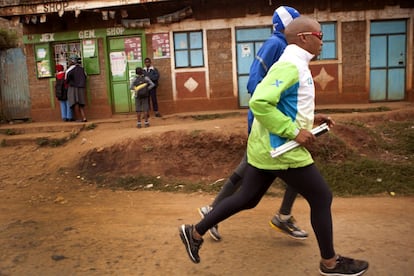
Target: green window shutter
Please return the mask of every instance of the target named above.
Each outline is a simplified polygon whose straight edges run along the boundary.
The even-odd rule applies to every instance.
[[[82,43],[82,47],[83,61],[82,59],[84,69],[88,75],[93,75],[100,74],[100,70],[98,52],[98,44],[96,39],[91,39],[87,40],[83,40]]]

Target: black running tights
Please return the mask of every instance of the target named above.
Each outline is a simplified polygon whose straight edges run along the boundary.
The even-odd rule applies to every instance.
[[[219,202],[195,227],[199,234],[204,235],[210,228],[231,216],[243,210],[254,208],[259,202],[270,186],[277,177],[281,178],[284,182],[292,187],[306,199],[310,206],[311,212],[311,223],[317,239],[320,251],[321,257],[327,259],[334,257],[332,222],[331,212],[332,194],[327,184],[314,164],[304,167],[285,170],[264,170],[258,169],[248,164],[245,173],[241,187],[237,192]]]

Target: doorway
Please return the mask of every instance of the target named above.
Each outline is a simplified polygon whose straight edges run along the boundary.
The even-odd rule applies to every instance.
[[[377,21],[371,22],[370,47],[370,101],[392,101],[403,100],[405,96],[406,68],[406,33],[407,25],[405,20],[397,20],[393,21]]]
[[[247,108],[250,99],[250,95],[247,91],[247,84],[249,76],[250,67],[255,58],[258,51],[263,44],[263,43],[272,33],[272,27],[264,27],[262,28],[245,28],[236,30],[236,41],[237,63],[237,71],[238,91],[239,107],[243,108],[243,107]]]
[[[130,82],[135,75],[135,67],[143,67],[143,55],[142,50],[143,48],[141,36],[133,36],[129,37],[108,38],[110,74],[110,83],[113,113],[117,114],[135,112],[135,101],[131,97],[130,86]]]

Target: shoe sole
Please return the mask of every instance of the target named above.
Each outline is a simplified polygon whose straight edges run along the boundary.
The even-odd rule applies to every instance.
[[[191,249],[189,243],[189,241],[186,234],[185,233],[185,225],[181,225],[179,228],[179,231],[180,237],[186,248],[187,253],[191,260],[195,263],[199,263],[200,261],[201,260],[196,260],[192,254],[191,253]]]
[[[213,234],[212,235],[212,231],[210,229],[208,230],[209,234],[213,240],[217,241],[221,241],[221,238],[219,238]]]
[[[269,221],[269,225],[274,229],[284,234],[293,239],[298,240],[305,240],[308,238],[306,237],[296,237],[284,231],[278,227],[274,224],[273,225],[272,221]]]
[[[364,274],[364,273],[368,270],[366,269],[362,271],[357,273],[351,274],[335,273],[325,273],[320,270],[319,271],[320,274],[326,276],[359,276]]]
[[[197,208],[198,213],[200,214],[201,218],[204,218],[204,214],[201,210],[201,208]]]
[[[219,238],[212,233],[210,229],[209,228],[208,232],[212,239],[216,241],[221,241],[221,238]],[[204,218],[204,214],[201,210],[201,208],[196,209],[198,210],[198,212],[202,218]]]

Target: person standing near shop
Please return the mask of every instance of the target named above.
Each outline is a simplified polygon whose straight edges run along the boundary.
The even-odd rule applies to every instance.
[[[149,92],[150,97],[149,98],[150,102],[152,102],[152,106],[153,112],[154,112],[156,117],[161,117],[161,115],[159,112],[158,107],[157,94],[157,90],[159,78],[160,77],[159,72],[152,64],[152,62],[150,58],[145,58],[144,63],[145,65],[143,69],[146,76],[148,76],[155,85]]]
[[[55,88],[55,94],[60,103],[61,114],[62,120],[66,122],[71,121],[72,121],[72,111],[68,100],[67,93],[67,86],[65,82],[65,73],[63,65],[59,64],[56,64],[56,72],[55,79],[56,77]]]
[[[69,67],[66,72],[65,79],[68,85],[68,98],[69,104],[72,110],[74,115],[76,114],[76,107],[79,112],[81,116],[80,122],[87,122],[86,116],[85,114],[84,107],[86,103],[85,99],[87,75],[84,69],[79,62],[79,56],[74,55],[69,58]]]
[[[135,98],[135,107],[137,115],[137,128],[142,128],[141,119],[141,115],[143,112],[144,122],[144,127],[150,127],[149,120],[149,91],[155,87],[155,85],[149,77],[145,75],[143,70],[140,66],[135,69],[136,75],[131,82],[130,89],[133,94],[133,98]]]

